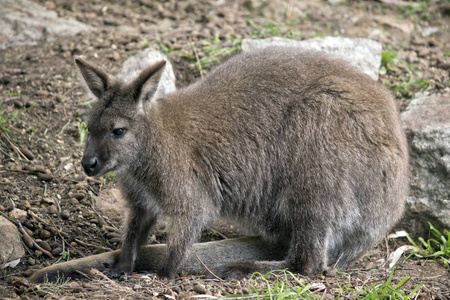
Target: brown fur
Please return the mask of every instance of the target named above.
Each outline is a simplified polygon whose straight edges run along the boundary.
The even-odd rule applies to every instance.
[[[127,84],[107,75],[103,70],[79,59],[75,60],[89,88],[100,99],[93,108],[87,122],[90,134],[82,163],[88,175],[97,176],[115,170],[131,210],[120,259],[112,273],[133,270],[138,248],[144,243],[149,231],[161,214],[169,218],[167,253],[161,275],[173,278],[178,267],[208,221],[223,216],[241,222],[244,226],[273,243],[288,241],[290,245],[286,263],[290,269],[308,275],[323,271],[335,264],[342,270],[381,240],[402,215],[408,188],[408,159],[407,146],[394,101],[387,89],[347,64],[319,53],[285,47],[265,49],[235,56],[213,70],[205,78],[186,88],[152,100],[165,62],[148,67],[134,82]]]

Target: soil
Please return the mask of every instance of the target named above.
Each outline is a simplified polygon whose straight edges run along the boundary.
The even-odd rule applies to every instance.
[[[14,213],[30,238],[24,238],[26,254],[17,267],[0,270],[0,298],[93,299],[148,299],[152,298],[169,299],[198,296],[214,298],[222,295],[248,293],[250,287],[248,278],[227,281],[207,280],[200,276],[184,276],[173,282],[165,282],[144,274],[134,274],[125,281],[110,280],[95,270],[84,279],[34,285],[25,279],[35,270],[62,260],[73,259],[119,248],[123,215],[113,177],[91,179],[84,175],[79,162],[83,150],[78,129],[90,104],[79,84],[73,60],[77,55],[83,55],[113,73],[118,72],[124,60],[146,47],[165,50],[173,65],[178,87],[190,84],[201,76],[195,65],[197,59],[214,54],[204,42],[212,42],[219,48],[230,48],[242,38],[281,36],[303,39],[318,36],[368,37],[383,43],[384,51],[395,50],[400,63],[392,62],[379,80],[390,86],[402,109],[417,92],[440,93],[449,89],[450,49],[449,21],[450,17],[449,1],[418,1],[407,7],[376,1],[345,1],[340,4],[332,5],[325,1],[290,1],[286,10],[284,1],[260,2],[255,0],[179,1],[172,0],[100,1],[38,0],[40,4],[56,11],[59,16],[74,18],[91,26],[92,30],[74,37],[37,45],[12,48],[0,51],[0,93],[2,118],[12,119],[3,125],[7,130],[0,133],[0,214],[7,217]],[[303,283],[312,283],[312,295],[331,299],[338,298],[339,285],[355,289],[386,281],[390,274],[384,263],[388,254],[407,242],[405,238],[391,239],[375,248],[344,274],[327,277],[302,278]],[[401,287],[408,292],[421,283],[425,283],[420,289],[416,299],[450,299],[450,272],[440,264],[416,257],[403,258],[398,263],[391,282],[393,287],[407,276],[411,278]],[[202,236],[203,241],[236,235],[233,226],[219,223],[212,225]],[[151,238],[152,243],[164,242],[164,224],[159,224]],[[340,298],[351,299],[358,296],[355,292],[341,291]],[[202,69],[207,72],[212,65],[203,65]],[[32,246],[31,238],[40,247]]]

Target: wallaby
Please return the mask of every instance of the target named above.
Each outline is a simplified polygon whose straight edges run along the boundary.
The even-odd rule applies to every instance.
[[[159,276],[173,279],[180,265],[207,222],[220,216],[241,222],[244,227],[266,239],[268,243],[285,243],[289,249],[283,263],[290,270],[307,275],[324,272],[329,266],[344,269],[382,239],[402,215],[408,188],[408,150],[395,102],[387,89],[364,74],[340,60],[329,57],[323,53],[288,47],[269,48],[237,55],[224,62],[196,83],[167,95],[155,94],[165,61],[147,67],[133,82],[126,83],[107,74],[104,70],[79,58],[76,63],[89,90],[98,98],[87,119],[88,133],[82,165],[88,176],[99,176],[114,170],[130,210],[120,258],[110,274],[114,276],[133,270],[139,247],[144,244],[149,231],[160,216],[168,217],[168,237],[164,265]]]

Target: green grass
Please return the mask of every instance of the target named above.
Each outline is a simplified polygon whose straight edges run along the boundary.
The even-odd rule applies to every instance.
[[[422,0],[412,1],[410,0],[408,4],[406,5],[399,5],[399,9],[402,10],[398,17],[404,18],[408,18],[415,15],[417,16],[416,20],[429,20],[431,19],[431,15],[429,11],[430,1],[428,0]]]
[[[237,295],[227,296],[223,298],[235,298],[239,297],[257,299],[305,299],[309,300],[328,299],[330,298],[323,298],[325,295],[334,297],[334,299],[363,299],[367,300],[372,299],[414,299],[415,295],[422,287],[424,283],[419,284],[410,291],[404,290],[404,285],[411,278],[408,276],[404,277],[397,284],[393,284],[394,269],[390,274],[386,281],[377,282],[366,286],[354,286],[349,274],[348,281],[344,283],[337,283],[338,288],[330,288],[325,286],[321,289],[316,286],[306,282],[288,271],[283,270],[281,271],[272,271],[264,275],[257,272],[252,275],[249,281],[249,294],[245,295]]]
[[[428,80],[418,79],[416,74],[414,73],[414,69],[412,65],[406,61],[397,58],[397,51],[391,46],[383,51],[382,50],[381,65],[379,72],[382,76],[390,73],[399,75],[399,82],[396,84],[387,84],[393,91],[397,99],[410,99],[414,98],[417,92],[423,92],[427,91],[431,88],[431,84]]]
[[[247,21],[247,23],[252,29],[252,38],[265,38],[277,36],[278,37],[290,38],[294,38],[300,36],[301,32],[295,29],[293,23],[286,29],[282,27],[277,23],[273,21],[267,21],[258,23],[252,20]]]
[[[211,41],[203,41],[201,47],[196,47],[192,44],[191,50],[178,51],[161,43],[159,44],[161,52],[170,53],[174,53],[192,62],[194,67],[203,74],[207,73],[207,69],[214,65],[219,63],[225,57],[234,54],[239,51],[242,39],[240,39],[230,36],[223,40],[216,34]]]
[[[426,241],[422,238],[419,238],[419,245],[409,236],[407,236],[408,240],[414,247],[409,257],[413,255],[430,259],[437,261],[443,264],[445,268],[448,268],[450,263],[450,230],[444,229],[442,233],[438,230],[429,222],[429,230],[432,237]]]
[[[258,272],[254,273],[249,280],[250,294],[247,296],[253,296],[257,299],[322,299],[316,295],[311,295],[311,284],[302,282],[299,277],[288,271],[281,270],[279,271],[272,271],[263,275]]]
[[[80,143],[83,143],[85,140],[87,136],[88,131],[87,124],[85,122],[81,122],[79,126],[78,125],[78,129],[80,137]]]
[[[412,291],[408,292],[402,289],[403,285],[410,279],[409,275],[401,279],[398,284],[394,285],[392,283],[393,276],[396,269],[393,269],[390,275],[386,281],[374,283],[368,286],[358,287],[360,288],[345,286],[341,286],[342,292],[346,293],[350,293],[354,295],[353,299],[362,299],[366,300],[373,299],[399,299],[397,300],[415,299],[415,295],[422,287],[425,283],[422,283],[415,287]]]
[[[9,127],[11,123],[15,121],[19,116],[27,111],[33,107],[35,106],[25,107],[18,110],[15,110],[11,112],[7,112],[3,106],[3,105],[0,101],[0,131],[2,131],[11,142],[14,142],[9,135],[10,131]],[[14,96],[19,96],[18,94],[6,93],[3,95]]]
[[[63,260],[70,260],[70,253],[68,251],[64,251],[59,254]]]
[[[105,185],[106,183],[111,182],[111,183],[115,181],[116,179],[116,173],[114,172],[108,172],[105,176],[103,180],[103,184]]]
[[[198,61],[196,57],[195,65],[198,70],[206,73],[204,69],[212,66],[219,63],[225,57],[234,54],[240,50],[240,46],[242,39],[239,39],[231,37],[227,38],[224,42],[228,42],[229,46],[224,46],[218,35],[215,35],[212,41],[204,41],[201,49],[206,55],[198,59]]]

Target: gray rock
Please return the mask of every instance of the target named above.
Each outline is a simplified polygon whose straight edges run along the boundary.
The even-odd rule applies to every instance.
[[[135,78],[140,72],[152,64],[162,60],[166,61],[165,69],[163,73],[156,93],[154,98],[169,93],[176,91],[175,81],[175,77],[172,66],[170,62],[165,55],[158,51],[153,49],[148,48],[141,52],[131,57],[125,61],[121,70],[117,76],[123,79],[128,82]]]
[[[21,237],[15,225],[13,224],[7,219],[0,215],[0,267],[2,267],[13,261],[17,260],[21,258],[25,255],[25,251],[21,241]],[[14,267],[14,264],[10,264],[10,266]]]
[[[382,45],[375,41],[369,39],[359,38],[350,38],[334,37],[314,38],[300,41],[278,37],[272,37],[274,38],[260,39],[244,39],[242,42],[242,48],[243,52],[251,51],[253,50],[270,46],[295,46],[304,49],[317,50],[326,52],[333,55],[338,58],[342,59],[359,68],[365,73],[375,80],[378,80],[378,72],[381,65],[381,57]]]
[[[419,97],[411,102],[402,114],[403,125],[407,135],[411,153],[411,192],[407,202],[407,219],[410,223],[412,234],[423,235],[423,226],[427,227],[430,221],[434,226],[442,228],[450,228],[450,91],[445,93]]]
[[[59,18],[54,11],[48,10],[44,7],[30,0],[2,0],[0,7],[0,49],[23,45],[35,45],[39,42],[46,41],[52,41],[62,37],[72,36],[89,29],[89,26],[74,20],[63,18]]]

